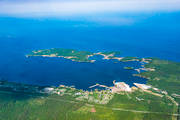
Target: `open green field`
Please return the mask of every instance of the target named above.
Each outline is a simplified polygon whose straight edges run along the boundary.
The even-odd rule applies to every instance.
[[[79,101],[75,100],[73,96],[67,95],[61,96],[53,94],[52,95],[31,93],[15,92],[8,91],[4,90],[0,90],[0,119],[5,120],[173,120],[174,108],[175,107],[173,103],[165,97],[161,98],[138,90],[138,91],[131,93],[116,94],[112,100],[107,104],[104,105],[89,103],[85,101]]]
[[[155,68],[156,70],[154,72],[150,71],[141,73],[140,75],[144,77],[148,78],[148,84],[150,84],[162,90],[167,91],[169,95],[173,96],[173,94],[175,94],[179,95],[180,93],[180,63],[178,63],[170,61],[163,60],[157,59],[153,59],[148,65],[147,63],[145,67]],[[180,99],[178,97],[174,97],[176,100],[177,101],[180,103]]]

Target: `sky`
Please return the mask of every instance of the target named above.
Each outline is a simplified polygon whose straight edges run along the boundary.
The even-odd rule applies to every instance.
[[[130,13],[151,12],[167,12],[180,11],[180,0],[0,0],[0,15],[22,17],[54,17],[60,16],[58,17],[67,16],[90,15],[96,14],[107,13]]]
[[[160,13],[169,13],[173,12],[180,13],[180,0],[0,0],[0,18],[5,17],[26,18],[41,19],[41,20],[45,18],[57,18],[60,20],[84,21],[88,21],[99,24],[104,25],[112,25],[119,26],[126,25],[131,25],[149,18]]]

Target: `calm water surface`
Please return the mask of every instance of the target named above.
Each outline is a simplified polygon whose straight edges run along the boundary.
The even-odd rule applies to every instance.
[[[131,85],[134,82],[146,83],[145,79],[131,76],[136,72],[133,70],[128,70],[122,69],[126,66],[140,67],[139,63],[135,62],[121,63],[123,62],[116,63],[113,61],[104,61],[98,59],[96,63],[80,63],[74,62],[60,58],[52,58],[34,57],[26,58],[25,55],[35,49],[60,48],[72,48],[80,50],[86,50],[94,52],[105,51],[121,51],[123,56],[153,57],[180,62],[180,22],[179,13],[173,13],[165,14],[152,15],[150,14],[148,18],[130,25],[122,25],[100,24],[83,20],[61,20],[53,18],[54,19],[39,19],[0,17],[0,78],[10,81],[21,82],[30,84],[47,85],[57,85],[61,84],[70,85],[74,85],[78,88],[87,89],[88,87],[97,83],[108,85],[112,85],[112,80],[123,81]],[[139,18],[138,15],[135,17]]]

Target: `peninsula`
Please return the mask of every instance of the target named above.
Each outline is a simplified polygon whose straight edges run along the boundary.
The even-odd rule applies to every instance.
[[[33,51],[29,54],[25,55],[28,57],[31,56],[35,56],[52,57],[61,57],[67,59],[69,59],[73,61],[82,62],[93,62],[96,60],[92,60],[89,58],[96,55],[100,55],[103,56],[103,59],[115,59],[119,60],[119,61],[123,59],[122,57],[117,57],[117,55],[120,55],[120,52],[113,51],[111,52],[101,52],[95,53],[87,51],[82,51],[71,49],[55,48],[51,48],[53,49],[49,49],[37,50]]]

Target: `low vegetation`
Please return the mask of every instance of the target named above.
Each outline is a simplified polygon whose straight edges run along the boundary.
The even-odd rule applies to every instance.
[[[84,93],[83,91],[68,87],[63,87],[55,88],[53,92],[44,93],[44,87],[30,86],[29,90],[20,89],[22,90],[12,89],[13,88],[27,88],[28,85],[20,85],[16,84],[13,87],[13,83],[7,85],[6,83],[3,88],[1,85],[0,94],[0,119],[5,120],[86,120],[90,119],[95,120],[119,120],[119,118],[126,120],[174,120],[175,116],[174,107],[176,107],[173,102],[166,97],[161,98],[145,92],[139,89],[134,92],[129,93],[125,92],[121,92],[118,94],[114,94],[113,98],[109,102],[104,104],[100,104],[92,101],[88,101],[88,98],[79,100],[76,98]],[[97,91],[93,91],[93,93],[89,96],[93,96],[95,100],[103,93]],[[54,91],[61,92],[60,94],[54,94]],[[76,94],[81,92],[82,94]],[[32,94],[30,91],[33,90]],[[33,91],[37,91],[36,93]]]

